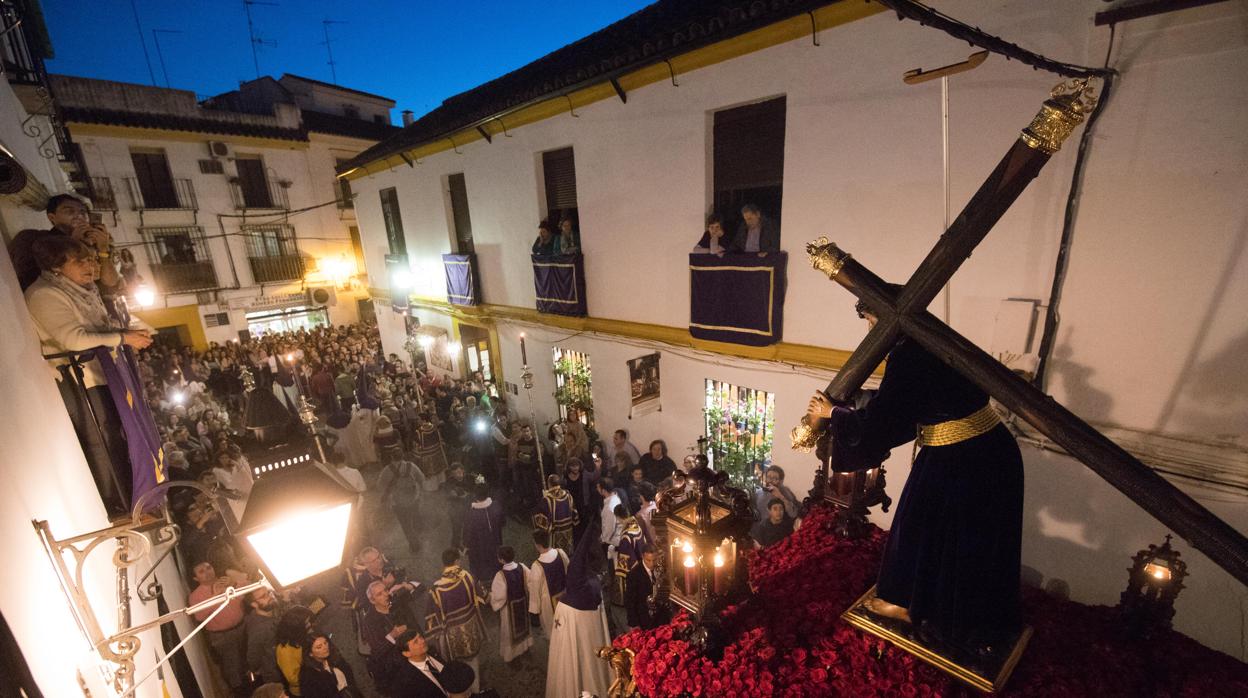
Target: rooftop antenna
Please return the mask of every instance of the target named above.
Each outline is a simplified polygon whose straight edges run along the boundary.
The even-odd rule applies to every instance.
[[[135,0],[131,0],[131,5],[135,20],[139,33],[140,42],[143,49],[146,64],[148,68],[152,85],[157,87],[157,82],[155,76],[149,53],[144,39],[142,35],[142,27]]]
[[[152,33],[163,75],[166,87],[170,88],[170,83],[165,62],[163,58],[163,52],[159,40],[159,34],[179,34],[184,33],[180,30],[158,29],[153,29]]]
[[[325,39],[324,44],[327,50],[328,58],[328,64],[331,70],[332,82],[338,84],[336,73],[336,64],[332,52],[331,40],[328,31],[329,24],[344,24],[349,22],[344,21],[332,20],[327,18],[322,21]]]
[[[270,46],[277,46],[276,42],[265,40],[256,35],[250,9],[252,5],[278,6],[278,3],[272,2],[266,2],[259,0],[243,0],[246,15],[256,77],[258,79],[260,76],[257,47],[261,45]]]

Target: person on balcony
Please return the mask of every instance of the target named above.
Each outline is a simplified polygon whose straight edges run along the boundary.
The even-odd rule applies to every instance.
[[[23,230],[15,236],[9,246],[9,252],[23,292],[36,281],[44,270],[39,266],[34,249],[35,241],[53,238],[71,239],[84,243],[101,263],[96,280],[102,293],[109,295],[115,294],[122,284],[121,278],[111,262],[111,235],[101,223],[92,223],[88,207],[82,200],[71,194],[61,194],[50,197],[44,210],[52,227],[48,230]]]
[[[579,252],[579,236],[574,228],[574,221],[570,215],[565,215],[560,222],[560,233],[557,240],[560,252],[560,254],[574,254]]]
[[[110,314],[96,282],[99,276],[100,265],[95,253],[84,243],[67,235],[47,235],[33,242],[31,251],[41,274],[26,290],[25,297],[45,355],[87,351],[99,347],[114,348],[127,345],[135,349],[145,349],[152,341],[149,329],[141,326],[125,327]],[[82,364],[82,390],[76,392],[67,371],[58,375],[58,386],[95,476],[102,496],[111,513],[126,513],[130,497],[131,467],[120,414],[107,387],[107,380],[98,361],[91,360]],[[66,364],[62,358],[56,365]]]
[[[757,253],[759,257],[766,257],[768,253],[780,251],[780,236],[779,229],[774,220],[763,215],[758,206],[748,202],[741,209],[742,221],[738,228],[735,236],[729,246],[729,251],[744,253]]]
[[[539,223],[538,230],[538,236],[532,247],[532,253],[535,255],[542,255],[549,256],[561,254],[560,239],[553,234],[552,225],[547,221],[544,220]]]
[[[714,254],[721,257],[728,251],[729,240],[726,239],[721,217],[717,214],[713,214],[707,217],[705,231],[700,239],[691,252],[697,254]]]

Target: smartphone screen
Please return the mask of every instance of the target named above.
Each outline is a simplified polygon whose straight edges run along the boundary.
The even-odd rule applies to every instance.
[[[89,222],[94,226],[102,224],[102,214],[93,210],[88,213]]]

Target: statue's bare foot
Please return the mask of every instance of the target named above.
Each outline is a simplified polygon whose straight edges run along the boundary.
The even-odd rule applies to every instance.
[[[911,623],[911,619],[907,609],[903,607],[890,603],[878,598],[874,597],[865,602],[864,604],[869,611],[877,615],[902,621],[906,623]]]

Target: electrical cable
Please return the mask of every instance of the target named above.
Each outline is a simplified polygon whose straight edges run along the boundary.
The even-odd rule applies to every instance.
[[[1064,213],[1063,226],[1060,238],[1052,283],[1040,343],[1037,351],[1038,361],[1032,384],[1040,390],[1045,390],[1044,379],[1054,345],[1060,319],[1059,306],[1069,264],[1069,258],[1082,183],[1095,125],[1109,102],[1117,71],[1108,70],[1116,33],[1116,25],[1111,24],[1109,40],[1104,63],[1105,67],[1102,84],[1096,105],[1087,120],[1080,139]]]

